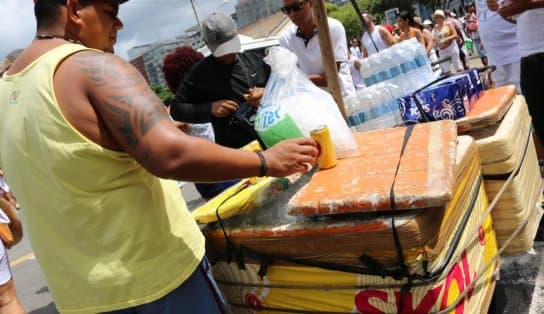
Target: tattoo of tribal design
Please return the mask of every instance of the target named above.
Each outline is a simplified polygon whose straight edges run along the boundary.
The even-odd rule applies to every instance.
[[[76,61],[82,65],[82,70],[87,73],[89,77],[104,94],[100,96],[105,103],[109,114],[113,117],[116,122],[117,129],[129,147],[135,147],[138,145],[138,139],[143,136],[154,126],[159,122],[169,118],[157,96],[151,91],[146,82],[138,72],[129,64],[115,57],[101,53],[77,55]]]

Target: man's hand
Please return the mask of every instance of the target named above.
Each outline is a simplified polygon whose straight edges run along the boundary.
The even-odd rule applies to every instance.
[[[235,102],[231,100],[218,100],[220,101],[213,102],[212,105],[211,114],[216,117],[220,118],[224,118],[229,116],[239,108],[239,105]]]
[[[259,105],[264,94],[264,88],[259,87],[255,87],[250,89],[248,94],[244,94],[244,97],[253,107],[258,108]]]
[[[356,68],[359,72],[362,66],[362,62],[360,60],[356,59],[354,60],[354,64],[355,70]]]
[[[277,177],[284,177],[297,172],[308,172],[308,165],[315,165],[318,154],[317,143],[315,140],[308,138],[299,138],[290,140],[283,141],[263,152],[268,166],[268,176]]]

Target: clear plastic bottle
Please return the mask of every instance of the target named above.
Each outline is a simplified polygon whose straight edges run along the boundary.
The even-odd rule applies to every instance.
[[[368,57],[363,59],[361,69],[360,68],[361,75],[366,86],[371,86],[377,83],[376,70],[376,66],[375,57],[377,55],[372,55]]]
[[[359,132],[363,132],[368,130],[369,123],[375,118],[374,113],[371,109],[375,106],[376,98],[377,98],[375,85],[366,88],[364,93],[360,93],[361,97],[359,98],[360,102],[360,108],[358,112],[358,116],[360,123],[355,129]]]
[[[394,47],[389,48],[384,51],[385,57],[388,61],[390,68],[390,72],[391,78],[389,82],[394,85],[401,86],[403,85],[403,80],[402,76],[403,74],[401,66],[400,58],[397,46],[392,46]]]
[[[358,110],[360,107],[360,103],[357,94],[352,94],[344,99],[345,109],[346,107],[346,112],[348,116],[348,125],[352,131],[354,131],[356,126],[360,124],[358,117]]]

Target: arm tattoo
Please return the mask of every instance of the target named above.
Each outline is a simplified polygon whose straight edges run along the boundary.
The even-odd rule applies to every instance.
[[[91,100],[95,106],[100,106],[105,110],[98,110],[106,114],[112,120],[117,133],[122,137],[127,145],[132,148],[137,147],[141,138],[158,123],[164,119],[168,119],[168,115],[161,102],[149,87],[139,72],[128,63],[115,56],[104,53],[84,53],[75,55],[75,59],[80,65],[82,70],[97,90],[99,95],[93,95]]]

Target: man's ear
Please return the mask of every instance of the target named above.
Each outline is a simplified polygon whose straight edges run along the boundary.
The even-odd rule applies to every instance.
[[[79,24],[80,22],[79,11],[81,7],[78,0],[67,0],[66,3],[67,15],[68,21],[72,23]]]

